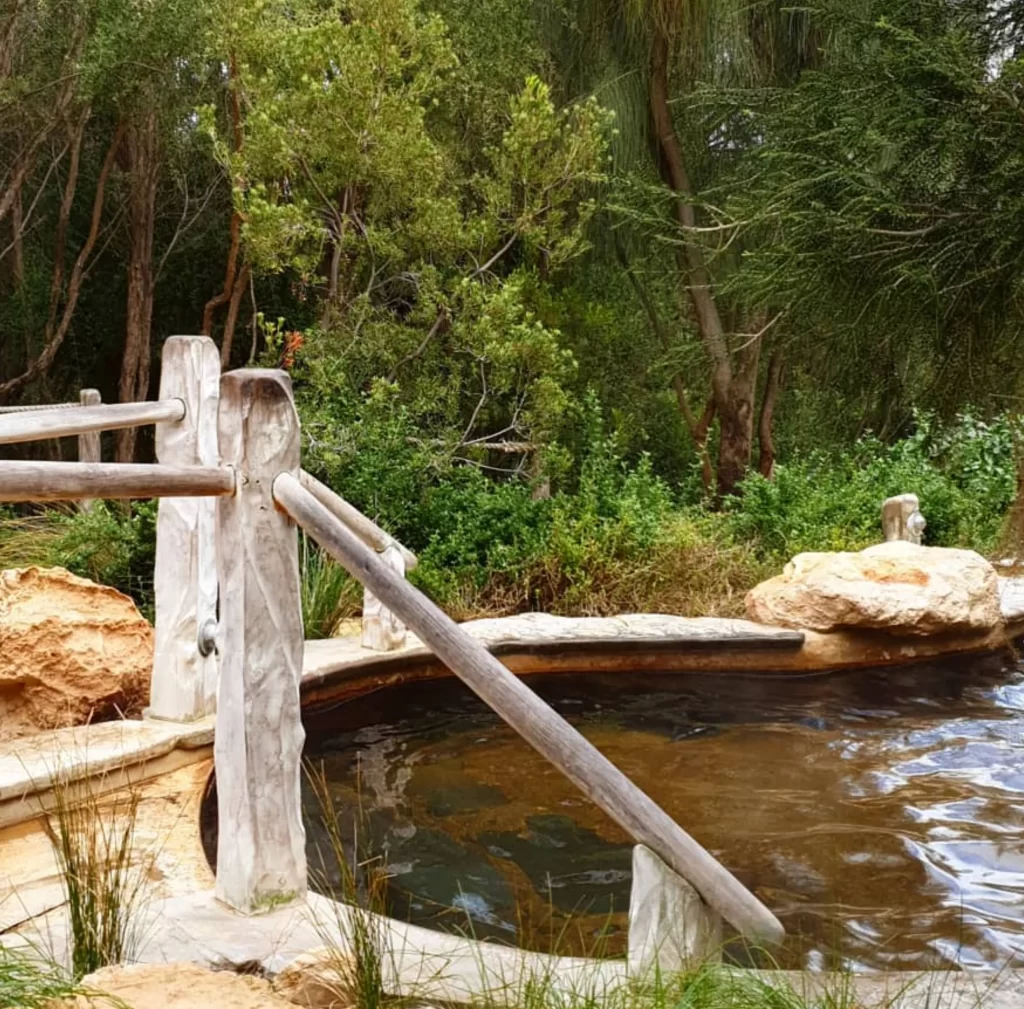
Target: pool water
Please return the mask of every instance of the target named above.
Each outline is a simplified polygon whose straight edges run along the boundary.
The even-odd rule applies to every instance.
[[[992,967],[1024,964],[1024,757],[1021,746],[1024,677],[1017,666],[998,656],[897,671],[864,671],[809,678],[675,674],[559,675],[527,678],[528,682],[776,913],[791,936],[775,959],[785,967],[921,970],[945,966]],[[621,830],[457,681],[444,680],[405,685],[307,715],[307,757],[323,772],[347,843],[387,867],[389,912],[419,924],[537,949],[608,955],[623,954],[630,887],[630,841]],[[310,865],[330,865],[320,804],[310,788],[305,795]],[[732,942],[728,954],[742,963],[758,959]],[[338,886],[337,871],[329,868],[320,888]]]

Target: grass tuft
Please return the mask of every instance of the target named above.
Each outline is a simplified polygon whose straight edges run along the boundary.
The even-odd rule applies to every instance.
[[[73,997],[86,992],[77,983],[55,964],[30,949],[11,949],[0,945],[0,1009],[51,1009],[55,1000]]]
[[[345,570],[302,533],[300,558],[301,574],[301,599],[305,639],[319,639],[332,637],[340,621],[359,612],[362,594],[359,584],[349,576]]]
[[[385,994],[384,966],[389,947],[386,920],[386,869],[380,859],[361,860],[359,835],[360,809],[352,810],[353,840],[347,849],[343,835],[341,813],[337,808],[324,771],[306,766],[306,776],[317,802],[326,840],[326,851],[318,848],[319,868],[310,867],[310,872],[325,884],[319,889],[334,896],[335,913],[330,921],[315,919],[316,928],[327,955],[324,965],[329,973],[338,979],[337,991],[331,992],[341,1004],[357,1009],[379,1009],[394,1001]]]
[[[71,940],[71,965],[74,978],[79,979],[105,966],[122,963],[131,958],[141,943],[140,924],[145,870],[136,858],[133,840],[139,797],[133,790],[124,798],[103,799],[88,787],[81,798],[75,798],[68,777],[58,774],[54,784],[54,809],[45,826],[57,859],[67,902]]]

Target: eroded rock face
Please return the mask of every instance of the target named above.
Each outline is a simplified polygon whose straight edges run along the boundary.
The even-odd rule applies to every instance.
[[[115,590],[73,575],[61,568],[34,568],[0,571],[0,739],[8,739],[36,731],[74,725],[121,711],[138,710],[145,701],[152,662],[153,632],[130,598]]]
[[[973,551],[921,546],[897,541],[879,544],[856,553],[805,553],[796,556],[785,568],[783,574],[759,584],[746,595],[746,609],[751,619],[766,624],[825,632],[852,629],[884,630],[896,635],[929,635],[947,633],[984,633],[1001,625],[1000,600],[996,573],[989,563]]]

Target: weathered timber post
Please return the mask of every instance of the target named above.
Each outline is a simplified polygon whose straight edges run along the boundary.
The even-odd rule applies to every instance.
[[[217,898],[240,911],[253,914],[304,896],[306,888],[305,838],[300,805],[301,752],[304,740],[299,693],[303,648],[297,529],[275,505],[272,494],[273,479],[282,472],[298,477],[300,465],[300,431],[288,375],[280,370],[242,369],[222,376],[218,431],[222,462],[236,469],[236,496],[218,501],[217,544],[221,600],[219,641],[221,656],[215,741],[219,836],[216,883]]]
[[[101,432],[88,432],[78,436],[78,462],[102,462],[101,441]],[[80,390],[80,404],[84,407],[99,405],[102,401],[100,391],[91,388]],[[83,499],[78,502],[79,509],[86,512],[92,507],[93,499]]]
[[[361,643],[363,647],[381,651],[391,651],[402,647],[406,639],[406,627],[396,615],[384,606],[370,590],[364,587]],[[402,552],[395,543],[389,543],[379,555],[384,562],[401,577],[405,578],[405,562]]]
[[[694,887],[672,870],[665,862],[646,846],[638,843],[633,850],[627,950],[628,962],[633,973],[642,973],[656,969],[665,972],[676,972],[719,957],[721,942],[721,918],[706,905]]]
[[[217,621],[216,500],[210,497],[160,498],[158,509],[155,572],[155,647],[148,714],[152,717],[180,721],[196,720],[215,711],[219,656],[199,645],[200,631],[208,621]],[[185,405],[185,416],[181,421],[158,423],[155,428],[156,455],[161,465],[214,467],[218,465],[217,420],[220,374],[219,352],[211,339],[200,336],[172,336],[163,345],[160,400],[180,399]]]
[[[919,509],[919,498],[913,494],[902,494],[885,500],[882,505],[881,514],[884,538],[886,542],[901,540],[920,545],[926,522]]]

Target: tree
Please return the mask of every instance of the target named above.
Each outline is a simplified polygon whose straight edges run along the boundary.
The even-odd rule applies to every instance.
[[[581,78],[600,91],[604,82],[628,76],[640,82],[639,92],[623,93],[620,118],[629,134],[620,163],[622,172],[631,179],[619,209],[643,232],[655,234],[663,253],[670,256],[690,308],[690,318],[679,322],[694,328],[706,357],[711,409],[702,416],[690,406],[685,380],[676,372],[672,379],[679,406],[698,451],[704,453],[712,410],[718,426],[717,489],[719,495],[734,493],[750,465],[755,421],[755,398],[764,337],[777,321],[774,298],[742,299],[730,295],[722,280],[737,267],[731,229],[703,213],[707,203],[701,192],[712,187],[736,155],[735,138],[729,137],[730,123],[710,119],[694,99],[703,86],[732,87],[742,83],[791,80],[813,55],[813,38],[803,10],[793,10],[771,2],[741,4],[726,0],[710,3],[681,0],[590,0],[580,9],[581,50],[599,58],[573,59],[570,45],[567,65],[587,68]],[[665,332],[644,292],[636,288],[656,331]],[[767,387],[776,395],[779,373]],[[761,413],[767,424],[773,412],[770,408]],[[659,185],[664,198],[650,194]]]
[[[458,458],[489,466],[494,454],[518,467],[552,436],[566,397],[561,383],[572,367],[555,334],[541,323],[532,304],[535,289],[585,248],[585,228],[595,209],[589,191],[604,180],[606,116],[593,100],[556,110],[546,84],[533,77],[505,106],[503,128],[493,144],[467,149],[455,143],[450,121],[439,107],[456,62],[442,22],[407,0],[328,4],[240,3],[226,10],[219,44],[230,59],[240,115],[239,129],[207,110],[206,121],[233,182],[244,258],[258,277],[289,275],[306,306],[308,324],[302,355],[305,380],[351,423],[353,404],[381,383],[392,386],[439,462]],[[321,431],[339,433],[337,412]]]
[[[758,136],[727,186],[729,211],[750,238],[739,285],[750,299],[771,297],[788,307],[798,329],[815,333],[841,370],[835,379],[875,399],[871,412],[883,432],[899,429],[915,403],[952,411],[967,402],[1019,392],[1019,346],[1024,324],[1024,132],[1021,128],[1023,5],[960,4],[944,0],[913,1],[824,10],[829,30],[824,67],[804,74],[795,87],[747,93],[738,97]]]

